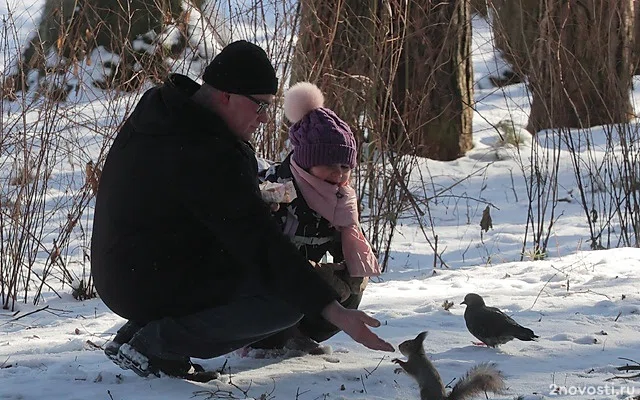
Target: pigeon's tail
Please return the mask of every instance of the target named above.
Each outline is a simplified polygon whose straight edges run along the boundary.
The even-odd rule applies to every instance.
[[[522,341],[533,341],[539,338],[531,329],[520,326],[516,329],[513,336]]]

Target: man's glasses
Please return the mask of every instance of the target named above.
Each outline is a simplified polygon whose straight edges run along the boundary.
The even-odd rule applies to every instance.
[[[259,114],[266,110],[266,109],[272,104],[258,99],[250,95],[242,94],[238,94],[250,100],[259,106],[256,112],[258,114]]]

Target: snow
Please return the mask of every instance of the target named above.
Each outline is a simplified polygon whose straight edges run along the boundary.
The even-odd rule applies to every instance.
[[[623,380],[605,381],[615,375],[624,375],[614,368],[627,362],[620,358],[636,359],[640,341],[640,296],[637,285],[640,274],[640,249],[625,248],[602,251],[587,251],[541,261],[511,262],[490,266],[420,271],[412,266],[398,267],[383,276],[385,281],[369,285],[361,307],[384,323],[375,332],[396,344],[428,329],[425,349],[447,383],[479,362],[495,362],[506,375],[509,388],[507,399],[521,394],[529,398],[555,397],[550,394],[553,383],[570,390],[640,390],[636,382]],[[226,364],[222,379],[203,384],[168,378],[141,378],[129,371],[122,371],[87,341],[102,346],[124,321],[112,313],[97,299],[81,302],[66,298],[35,307],[21,307],[21,312],[14,317],[4,314],[0,318],[0,399],[85,399],[91,396],[108,399],[108,392],[116,399],[189,398],[197,391],[229,390],[239,398],[245,396],[232,383],[242,389],[253,399],[267,392],[276,398],[295,398],[297,392],[300,399],[332,398],[343,399],[418,399],[417,386],[407,375],[394,375],[393,355],[367,350],[340,333],[329,341],[334,353],[321,356],[255,358],[234,353],[211,360],[199,360],[206,368],[217,369]],[[541,337],[537,342],[513,341],[496,349],[475,346],[464,324],[462,300],[468,292],[482,293],[488,305],[497,306]],[[48,308],[12,322],[16,317],[44,307]],[[443,307],[445,300],[455,304],[446,312]],[[605,394],[591,398],[614,398]]]
[[[37,26],[33,22],[38,20],[42,12],[42,5],[45,3],[41,0],[7,0],[0,4],[0,25],[3,29],[3,33],[0,38],[0,71],[4,71],[9,70],[18,53],[18,49],[26,46],[27,42],[37,31]]]
[[[507,377],[508,393],[492,397],[509,400],[521,395],[526,400],[549,398],[619,399],[640,394],[639,381],[611,377],[630,374],[615,369],[631,360],[640,361],[640,248],[623,248],[589,251],[589,233],[583,208],[573,197],[577,186],[566,147],[557,170],[559,195],[571,201],[559,202],[546,259],[534,262],[530,239],[523,250],[528,200],[525,184],[531,157],[544,157],[559,147],[554,136],[543,132],[531,141],[521,127],[526,124],[529,101],[523,85],[513,85],[500,90],[488,88],[486,78],[502,68],[491,47],[491,34],[485,21],[474,20],[474,56],[477,110],[474,116],[474,148],[464,157],[453,162],[421,161],[420,171],[431,186],[422,190],[445,193],[429,205],[445,266],[433,263],[433,252],[416,222],[405,219],[395,235],[389,269],[382,277],[369,284],[360,307],[383,323],[375,332],[395,345],[425,330],[429,331],[424,347],[447,384],[480,362],[495,362]],[[328,341],[334,352],[328,355],[299,357],[292,354],[261,358],[254,352],[244,356],[238,352],[208,360],[195,360],[210,370],[224,367],[222,378],[203,384],[171,378],[142,378],[113,364],[100,349],[124,322],[98,299],[78,302],[69,295],[70,288],[61,298],[47,292],[39,305],[17,304],[17,311],[0,310],[0,399],[215,399],[419,399],[417,384],[406,375],[396,375],[391,359],[402,355],[370,351],[341,333]],[[469,292],[481,294],[488,305],[498,307],[541,337],[537,342],[512,341],[496,349],[477,346],[464,325],[462,299]],[[56,174],[72,176],[89,159],[97,159],[101,146],[90,130],[68,132],[67,140],[83,144],[84,155],[56,166]],[[79,94],[68,107],[71,115],[94,120],[93,125],[109,125],[108,115],[123,104],[105,106]],[[589,139],[592,145],[579,147],[582,155],[589,151],[594,161],[605,159],[603,127],[573,139]],[[507,119],[513,121],[517,134],[525,138],[519,147],[503,145],[494,124]],[[485,205],[491,205],[493,228],[481,235],[479,223]],[[422,183],[417,173],[412,178],[412,189],[417,191]],[[24,10],[34,10],[25,3]]]

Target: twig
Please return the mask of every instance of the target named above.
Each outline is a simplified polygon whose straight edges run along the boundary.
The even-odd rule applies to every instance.
[[[239,399],[242,397],[237,397],[232,390],[221,389],[218,385],[215,390],[204,390],[194,391],[192,397],[201,396],[205,396],[205,399]],[[276,390],[276,386],[275,379],[272,378],[273,382],[273,387],[270,392],[264,393],[255,399],[266,400],[274,398],[273,394]],[[242,393],[244,397],[241,398],[249,398],[249,392],[251,385],[245,390],[230,381],[229,384]]]
[[[108,391],[107,389],[107,393],[110,399],[113,400],[113,397],[109,389]]]
[[[0,317],[14,317],[21,312],[19,311],[21,310],[18,310],[10,314],[0,314]]]
[[[609,295],[602,293],[597,292],[590,289],[587,289],[587,290],[583,292],[581,291],[573,292],[576,293],[591,293],[602,296],[606,297],[609,300],[611,300],[611,298]]]
[[[298,386],[296,393],[296,395],[295,400],[298,400],[300,395],[304,394],[309,392],[309,390],[306,390],[302,392],[300,392],[300,388]]]
[[[621,315],[622,315],[622,311],[619,311],[619,312],[614,320],[614,322],[617,322]]]
[[[509,171],[512,185],[512,190],[515,197],[515,202],[517,205],[518,201],[518,197],[517,192],[515,189],[515,185],[513,175],[513,171],[510,167]]]
[[[623,366],[615,368],[620,371],[629,371],[640,370],[640,366]]]
[[[215,390],[204,390],[194,391],[191,397],[202,396],[206,396],[204,400],[213,399],[240,399],[234,395],[232,391],[221,389],[219,387]]]
[[[640,366],[640,363],[634,360],[622,357],[618,357],[618,359],[619,359],[631,362],[635,364]]]
[[[605,379],[605,381],[610,381],[616,379],[631,379],[635,378],[640,377],[640,373],[638,373],[638,374],[626,376],[620,376],[614,375],[613,377]]]
[[[225,360],[225,362],[223,364],[217,371],[218,372],[222,375],[224,372],[224,370],[228,362],[228,360]]]
[[[452,378],[445,386],[447,388],[451,388],[451,384],[456,380],[456,378]]]
[[[551,276],[544,284],[543,286],[538,293],[533,303],[529,309],[531,310],[534,307],[540,296],[546,287],[555,277],[560,272],[557,272]]]
[[[618,359],[624,360],[633,363],[637,365],[629,365],[617,367],[616,369],[620,371],[625,371],[640,370],[640,363],[634,360],[622,357],[618,357]]]
[[[67,310],[48,308],[50,309],[44,310],[47,312],[59,318],[72,318],[74,319],[78,317],[77,315],[76,317],[64,315],[65,313],[68,314],[72,312]],[[87,318],[79,314],[79,316],[85,319]],[[57,313],[53,311],[58,311],[61,313]]]
[[[273,387],[271,391],[260,396],[260,399],[269,399],[274,397],[273,394],[275,392],[276,388],[276,382],[274,378],[271,378],[273,382]]]
[[[27,313],[13,319],[4,323],[1,325],[0,326],[4,326],[5,325],[16,321],[21,319],[25,317],[36,313],[47,309],[49,308],[49,305],[48,305],[41,308]]]
[[[483,199],[465,195],[447,194],[440,194],[441,192],[437,195],[439,199],[448,198],[460,199],[465,200],[472,200],[478,203],[484,204],[489,206],[496,210],[500,210],[500,208],[491,202]],[[420,203],[426,203],[432,200],[437,196],[432,196],[419,200]]]
[[[438,235],[435,235],[434,238],[434,248],[433,267],[433,272],[435,273],[437,266],[437,262],[438,256],[437,258],[438,239]]]
[[[245,397],[246,398],[250,396],[248,395],[252,385],[253,381],[251,380],[246,390],[245,390],[241,388],[230,380],[229,381],[229,385],[230,385],[242,392]]]
[[[362,376],[361,374],[361,380],[360,378],[363,387],[364,393],[366,394],[369,392],[367,392],[363,377]]]
[[[365,367],[364,369],[367,373],[365,376],[367,379],[376,371],[382,362],[383,360],[387,358],[387,356],[382,356],[382,357],[376,366],[372,371],[368,371]]]
[[[87,340],[85,343],[89,346],[97,350],[102,350],[105,349],[101,346],[96,344],[90,340]]]

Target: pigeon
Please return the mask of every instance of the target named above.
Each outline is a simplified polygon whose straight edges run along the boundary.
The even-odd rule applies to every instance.
[[[497,308],[486,306],[484,300],[480,295],[474,293],[470,293],[465,296],[463,303],[467,305],[464,315],[466,325],[470,333],[486,345],[493,348],[499,345],[504,344],[516,338],[523,341],[532,341],[538,338],[531,329],[522,326]]]

